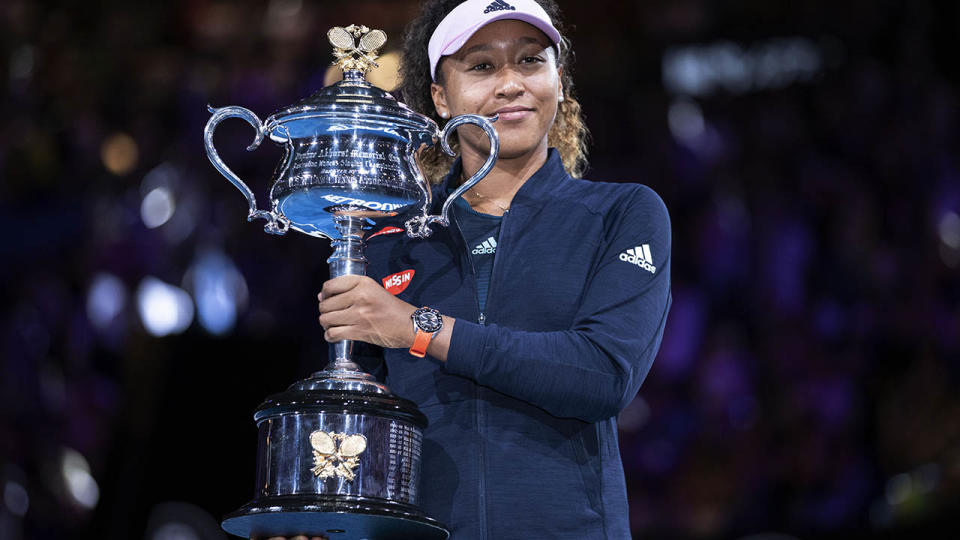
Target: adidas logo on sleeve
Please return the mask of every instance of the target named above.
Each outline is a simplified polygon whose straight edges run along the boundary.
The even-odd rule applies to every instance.
[[[494,254],[496,250],[497,243],[494,237],[491,236],[486,240],[479,244],[473,249],[471,253],[475,255]]]
[[[645,244],[629,249],[619,255],[619,260],[634,264],[652,273],[656,273],[656,266],[653,265],[653,260],[649,244]]]

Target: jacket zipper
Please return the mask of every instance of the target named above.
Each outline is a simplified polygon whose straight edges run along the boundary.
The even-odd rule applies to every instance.
[[[479,301],[477,287],[477,273],[472,259],[468,253],[464,256],[466,256],[470,268],[475,280],[475,293],[474,298],[476,307],[479,314],[478,318],[478,322],[481,326],[485,325],[486,318],[484,313],[481,311]],[[465,249],[469,249],[469,245],[464,237],[455,213],[451,214],[453,220],[457,227],[459,236],[463,242]],[[488,290],[488,299],[489,297],[489,288]],[[493,257],[497,257],[495,253]]]
[[[483,540],[487,538],[485,495],[484,464],[485,459],[483,443],[483,426],[486,419],[482,408],[483,402],[481,398],[482,392],[482,386],[476,384],[478,431],[480,435],[480,441],[478,457],[478,462],[480,470],[479,481],[481,487],[480,494],[480,535]],[[485,308],[489,309],[492,296],[497,257],[501,248],[495,252],[489,281]],[[502,236],[509,211],[505,211],[502,217],[497,239],[498,249],[502,244]],[[480,311],[479,324],[485,325],[486,319],[484,312]],[[471,261],[471,267],[476,281],[476,273]],[[469,250],[469,246],[464,239],[464,244]],[[479,312],[479,298],[477,300]],[[464,236],[461,231],[461,239]]]
[[[482,403],[481,394],[482,388],[479,384],[475,384],[475,416],[479,441],[478,448],[478,505],[480,538],[485,540],[487,537],[484,469],[484,438],[483,431],[484,415],[481,407]],[[465,253],[475,282],[475,292],[474,297],[479,315],[478,322],[482,327],[485,323],[486,316],[480,309],[477,287],[477,273],[470,255]],[[452,216],[465,250],[470,249],[458,222],[455,211]],[[489,288],[488,295],[489,300]]]
[[[476,384],[477,393],[477,410],[478,432],[482,435],[478,460],[480,469],[479,481],[481,486],[480,499],[481,518],[480,523],[480,535],[483,540],[487,538],[485,503],[484,463],[483,440],[483,433],[482,428],[484,420],[481,397],[482,387]],[[494,254],[486,298],[485,308],[489,309],[494,283],[493,277],[496,272],[496,264],[498,255],[501,250],[503,233],[509,211],[505,211],[502,216],[500,227],[497,238],[498,249]],[[486,319],[484,312],[480,310],[479,324],[485,325]],[[476,281],[476,273],[471,261],[471,267]],[[469,246],[464,239],[464,245]],[[479,298],[477,300],[479,312]],[[461,239],[464,236],[460,231]]]
[[[503,213],[497,239],[497,251],[495,251],[491,270],[490,279],[488,286],[486,308],[489,309],[490,301],[492,297],[493,285],[493,277],[496,272],[496,264],[498,255],[500,250],[499,247],[502,246],[502,239],[509,210],[508,210]],[[483,325],[486,319],[485,315],[481,311],[480,318],[480,324]]]

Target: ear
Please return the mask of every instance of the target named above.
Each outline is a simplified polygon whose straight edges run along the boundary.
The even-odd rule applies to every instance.
[[[435,83],[431,83],[431,95],[435,108],[440,116],[445,118],[450,116],[450,109],[447,102],[445,89],[440,85],[434,82]]]

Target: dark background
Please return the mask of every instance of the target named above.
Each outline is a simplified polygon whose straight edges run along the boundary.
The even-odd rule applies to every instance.
[[[562,1],[577,59],[574,78],[592,134],[590,179],[647,183],[663,197],[674,221],[673,306],[660,354],[638,397],[621,415],[621,450],[628,482],[634,534],[643,538],[956,538],[960,487],[960,338],[960,170],[958,162],[958,3],[950,1]],[[394,49],[418,5],[410,1],[76,2],[53,4],[8,0],[0,7],[2,110],[0,133],[0,355],[0,539],[82,538],[221,539],[216,520],[252,497],[256,438],[251,414],[261,399],[324,365],[327,351],[315,320],[315,295],[326,276],[327,243],[294,233],[275,238],[245,220],[245,200],[209,165],[201,141],[207,106],[242,105],[264,116],[321,88],[330,58],[326,29],[357,22],[385,30]],[[238,120],[223,123],[215,140],[222,156],[255,190],[262,205],[280,151],[270,143],[247,153],[253,130]],[[161,318],[144,323],[140,302]]]

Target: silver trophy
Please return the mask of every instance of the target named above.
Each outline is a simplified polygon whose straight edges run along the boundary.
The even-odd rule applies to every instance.
[[[246,196],[249,206],[248,220],[265,219],[267,233],[284,234],[290,229],[331,240],[335,251],[328,260],[331,277],[365,274],[364,237],[374,229],[399,225],[413,238],[429,237],[432,224],[448,225],[448,210],[454,200],[484,177],[496,162],[499,144],[492,120],[475,114],[453,117],[441,132],[434,120],[413,111],[364,79],[386,39],[385,32],[352,25],[327,32],[344,79],[293,105],[279,110],[262,122],[251,110],[234,106],[215,109],[203,132],[206,150],[213,165]],[[418,508],[422,432],[428,422],[412,402],[398,397],[352,361],[352,341],[335,343],[335,356],[323,370],[266,399],[254,414],[259,433],[255,499],[225,517],[222,525],[225,531],[244,538],[319,534],[335,540],[386,539],[446,539],[449,531]],[[416,162],[416,152],[440,142],[444,151],[453,156],[447,139],[458,126],[469,123],[480,126],[490,139],[490,153],[482,167],[446,200],[439,215],[430,215],[431,191]],[[241,117],[256,129],[255,140],[246,150],[255,150],[266,136],[284,148],[285,154],[275,171],[270,196],[271,210],[258,209],[253,192],[221,159],[213,145],[214,130],[223,119]]]

